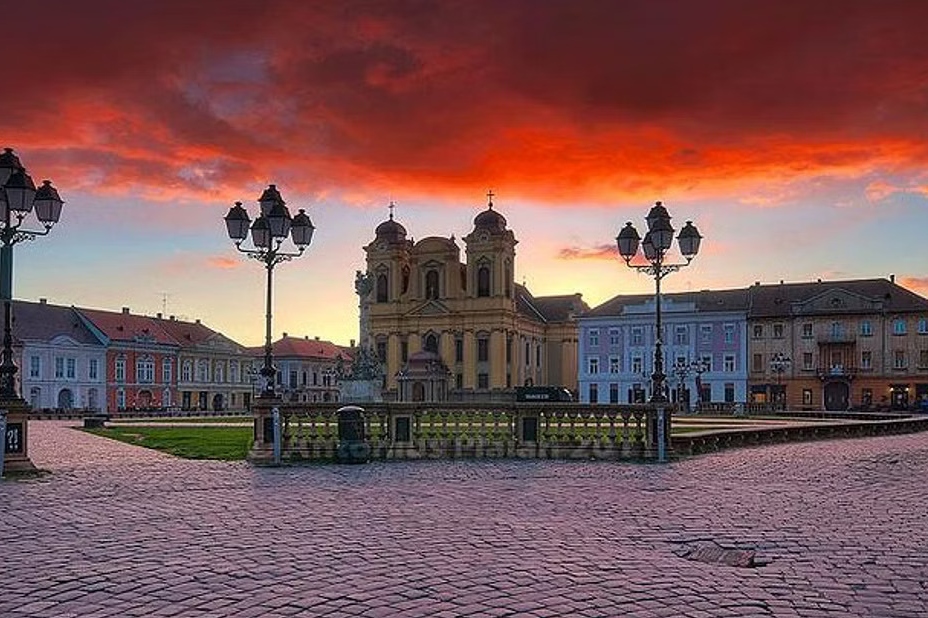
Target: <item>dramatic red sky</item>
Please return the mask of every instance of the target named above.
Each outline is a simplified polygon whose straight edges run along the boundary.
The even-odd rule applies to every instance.
[[[626,218],[641,220],[653,200],[664,199],[677,219],[695,218],[707,240],[704,262],[680,286],[742,286],[760,280],[886,276],[891,272],[924,293],[928,212],[928,2],[920,0],[681,0],[621,1],[559,0],[319,2],[249,0],[75,1],[29,0],[16,9],[15,27],[5,28],[6,55],[0,135],[38,178],[51,177],[68,200],[57,249],[86,253],[68,280],[36,282],[26,270],[16,294],[111,308],[125,303],[147,312],[160,292],[172,294],[179,312],[192,312],[246,340],[260,337],[260,320],[227,318],[196,286],[186,289],[176,282],[177,268],[187,273],[251,270],[220,237],[219,217],[234,199],[253,200],[264,184],[276,182],[289,200],[309,203],[320,235],[333,241],[317,261],[346,280],[322,282],[343,288],[332,304],[352,307],[351,280],[388,199],[399,201],[398,216],[414,236],[462,234],[492,186],[520,241],[521,274],[536,293],[583,292],[593,304],[619,292],[647,290],[648,282],[618,268],[610,243]],[[161,268],[145,271],[147,295],[112,284],[129,265],[91,247],[109,226],[139,258],[132,268],[162,259]],[[290,328],[344,341],[355,326],[337,327],[338,319],[315,314]],[[308,262],[303,269],[319,288],[320,275]],[[583,267],[590,277],[559,276]]]

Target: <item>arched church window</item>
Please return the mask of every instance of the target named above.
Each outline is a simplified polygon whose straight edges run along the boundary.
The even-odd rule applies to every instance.
[[[377,276],[376,293],[377,302],[387,302],[388,298],[388,282],[386,274],[380,274]]]
[[[428,334],[425,339],[425,343],[424,347],[426,351],[438,353],[438,342],[437,337],[433,334]]]
[[[477,297],[486,297],[490,296],[490,271],[488,266],[479,266],[477,273]]]
[[[407,293],[409,285],[410,272],[409,267],[404,265],[402,269],[402,294]]]
[[[426,299],[439,299],[439,275],[438,271],[434,269],[431,269],[426,272],[425,281],[425,295]]]

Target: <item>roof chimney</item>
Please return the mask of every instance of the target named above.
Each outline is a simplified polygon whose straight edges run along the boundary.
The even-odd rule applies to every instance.
[[[39,300],[39,304],[42,305],[46,305],[47,303],[47,298],[40,298]]]
[[[199,325],[200,323],[201,325],[201,321],[198,317],[196,320],[195,318],[195,323]]]
[[[316,336],[313,338],[317,341],[321,340],[320,339],[320,337],[318,336]]]
[[[160,320],[163,316],[162,317],[162,313],[158,312],[160,313],[156,313],[156,318]]]
[[[891,283],[894,283],[895,281],[895,275],[891,273],[889,278]]]
[[[170,315],[168,320],[175,321],[176,319],[175,315]]]
[[[288,337],[288,333],[287,332],[283,332],[283,338],[284,338]]]
[[[350,339],[350,346],[348,346],[352,348],[356,347],[356,343],[355,339]]]
[[[130,308],[128,307],[122,307],[122,311],[121,309],[122,314],[127,315],[130,313]]]

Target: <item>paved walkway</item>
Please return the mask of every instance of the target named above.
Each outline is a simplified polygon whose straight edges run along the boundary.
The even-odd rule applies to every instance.
[[[5,618],[138,616],[225,617],[272,616],[585,616],[686,617],[733,616],[868,616],[916,618],[928,615],[928,434],[783,445],[725,452],[664,466],[546,461],[435,462],[255,469],[244,464],[186,461],[74,431],[60,422],[32,422],[32,460],[53,474],[38,480],[0,483],[0,614]],[[681,558],[688,549],[713,545],[755,550],[759,568],[739,568]]]

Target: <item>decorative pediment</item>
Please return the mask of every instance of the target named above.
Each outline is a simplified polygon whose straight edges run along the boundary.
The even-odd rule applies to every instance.
[[[437,300],[429,300],[415,307],[405,314],[406,317],[419,316],[445,315],[450,313],[450,309],[443,303]]]
[[[881,310],[883,300],[866,297],[846,290],[842,288],[832,288],[800,302],[792,303],[792,313],[801,315],[870,312]]]

